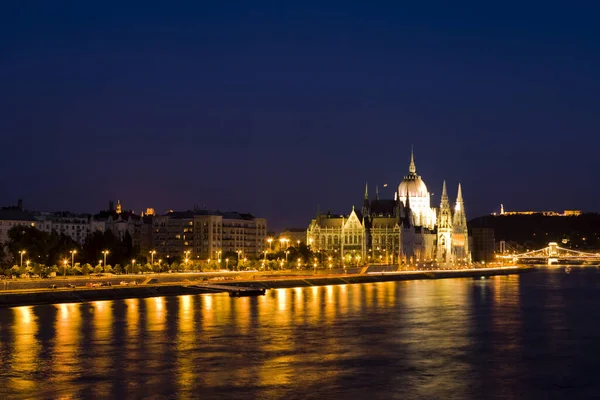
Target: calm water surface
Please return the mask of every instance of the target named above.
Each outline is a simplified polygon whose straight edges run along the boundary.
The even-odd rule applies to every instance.
[[[600,395],[600,314],[600,270],[589,268],[566,273],[561,270],[545,270],[520,276],[498,277],[485,280],[463,279],[383,283],[272,290],[260,298],[230,298],[225,294],[150,298],[0,309],[0,398],[268,398],[338,398],[402,399],[497,398],[592,398]]]

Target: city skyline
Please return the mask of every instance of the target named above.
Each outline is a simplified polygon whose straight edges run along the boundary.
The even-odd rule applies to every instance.
[[[269,218],[275,229],[303,226],[315,215],[318,205],[336,212],[349,208],[348,198],[359,207],[365,182],[389,199],[404,173],[411,144],[422,174],[432,187],[434,205],[439,202],[441,183],[446,178],[449,189],[463,184],[469,219],[498,210],[501,203],[511,210],[539,209],[544,210],[582,209],[596,212],[600,188],[590,184],[598,170],[594,164],[599,120],[595,107],[600,80],[595,66],[600,60],[595,37],[599,29],[590,12],[546,4],[543,9],[530,4],[505,3],[500,10],[488,5],[396,5],[380,8],[305,2],[301,5],[189,5],[178,8],[146,4],[143,10],[130,6],[96,8],[82,3],[65,10],[47,4],[25,10],[20,4],[2,5],[0,32],[9,39],[1,43],[0,86],[0,126],[6,151],[0,161],[2,171],[0,205],[10,205],[20,198],[32,209],[90,212],[104,208],[109,199],[119,199],[129,208],[158,210],[200,208],[247,211]],[[555,189],[560,182],[569,182],[568,189]]]
[[[180,208],[170,207],[168,202],[163,208],[156,207],[154,202],[130,204],[120,198],[113,198],[100,201],[94,199],[93,204],[104,204],[92,210],[86,208],[81,204],[89,204],[86,200],[76,203],[74,208],[70,209],[64,207],[50,208],[36,207],[35,204],[44,204],[37,199],[9,198],[6,203],[0,204],[0,208],[5,207],[16,207],[19,201],[23,202],[24,209],[29,211],[68,212],[93,215],[109,209],[109,203],[119,201],[125,205],[124,210],[140,215],[151,209],[159,215],[164,215],[172,211],[211,210],[219,212],[245,212],[251,214],[265,216],[270,222],[269,230],[278,232],[291,228],[304,228],[307,221],[314,217],[317,212],[329,212],[342,215],[348,215],[348,207],[355,207],[359,210],[364,194],[351,204],[344,198],[337,204],[317,203],[312,207],[305,207],[297,214],[287,213],[283,210],[279,210],[284,218],[276,219],[269,215],[269,209],[262,213],[258,212],[239,202],[218,204],[213,206],[201,201],[197,201],[192,204],[184,205]],[[526,213],[537,212],[533,210],[559,213],[564,210],[583,210],[577,204],[572,207],[559,206],[547,209],[530,207],[530,208],[515,209],[504,203],[492,204],[490,211],[479,214],[473,214],[470,210],[485,207],[472,207],[470,202],[466,209],[468,220],[491,214],[499,214],[506,209],[506,213]],[[402,177],[395,183],[371,184],[365,180],[364,185],[371,185],[370,198],[375,199],[376,195],[382,199],[394,199],[398,185],[402,181]],[[432,187],[430,192],[433,205],[437,207],[440,200],[440,194],[436,193],[436,187]],[[448,183],[450,196],[456,195],[454,185]],[[477,193],[468,193],[463,196],[467,199],[479,197]],[[598,212],[598,209],[583,209],[584,212]],[[457,185],[462,185],[462,180],[456,180]],[[442,182],[452,182],[455,180],[442,180]],[[421,170],[426,170],[425,166],[419,166]],[[228,207],[227,204],[234,205]],[[258,209],[262,209],[259,204]]]

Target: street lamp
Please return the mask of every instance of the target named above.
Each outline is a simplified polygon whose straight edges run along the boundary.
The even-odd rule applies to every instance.
[[[237,269],[240,270],[240,256],[242,251],[240,250],[238,250],[236,251],[237,255]]]
[[[106,268],[107,262],[106,264],[107,255],[109,254],[109,250],[105,250],[103,251],[102,252],[102,253],[104,257],[104,265]]]
[[[63,259],[63,276],[66,277],[66,270],[68,261],[65,257],[65,259]]]
[[[19,250],[20,258],[20,267],[22,270],[23,262],[23,257],[26,252],[25,250],[21,250],[20,252]]]
[[[136,260],[134,259],[132,259],[131,262],[131,273],[133,273],[133,271],[135,264]]]
[[[161,265],[162,259],[158,259],[158,262],[159,272],[162,272],[161,267]]]
[[[184,250],[185,258],[185,268],[187,271],[187,264],[189,260],[189,256],[191,252],[190,250],[186,250],[185,252]]]
[[[71,266],[73,269],[74,265],[74,259],[75,255],[77,252],[77,250],[71,250],[70,253],[72,257],[72,261]]]
[[[151,264],[153,267],[154,263],[154,256],[156,253],[156,251],[154,250],[150,251],[149,252],[151,256]]]
[[[224,259],[226,260],[226,268],[228,271],[228,266],[229,258]]]

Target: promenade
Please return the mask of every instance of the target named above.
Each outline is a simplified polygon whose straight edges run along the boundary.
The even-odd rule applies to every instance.
[[[462,269],[456,270],[377,272],[370,273],[357,269],[351,273],[312,274],[300,271],[256,272],[220,272],[198,273],[130,275],[66,278],[57,278],[38,280],[3,281],[0,285],[0,307],[7,307],[40,304],[65,303],[133,298],[194,294],[214,293],[215,289],[209,290],[196,285],[201,282],[209,283],[213,286],[224,285],[245,287],[250,286],[269,289],[381,282],[394,281],[441,279],[454,278],[483,278],[500,275],[517,274],[534,271],[532,267],[501,267],[497,268]],[[112,286],[88,286],[99,282],[110,282]]]

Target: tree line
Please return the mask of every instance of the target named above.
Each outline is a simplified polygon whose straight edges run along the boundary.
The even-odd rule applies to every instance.
[[[92,273],[124,273],[209,270],[226,269],[232,270],[259,269],[271,270],[312,267],[316,254],[304,244],[275,252],[267,252],[267,256],[254,259],[239,258],[236,252],[225,252],[220,259],[204,260],[190,259],[186,261],[181,257],[174,257],[160,262],[155,257],[153,266],[148,262],[150,257],[140,253],[140,249],[135,245],[128,231],[122,239],[109,230],[102,232],[96,231],[86,237],[83,246],[67,235],[55,231],[48,233],[29,226],[15,226],[8,231],[8,241],[2,245],[5,254],[0,263],[0,274],[9,275],[19,275],[24,274],[45,276],[54,273],[58,275],[84,275]],[[103,250],[109,250],[105,266]],[[74,258],[71,252],[75,252]],[[136,262],[132,263],[133,258]]]

